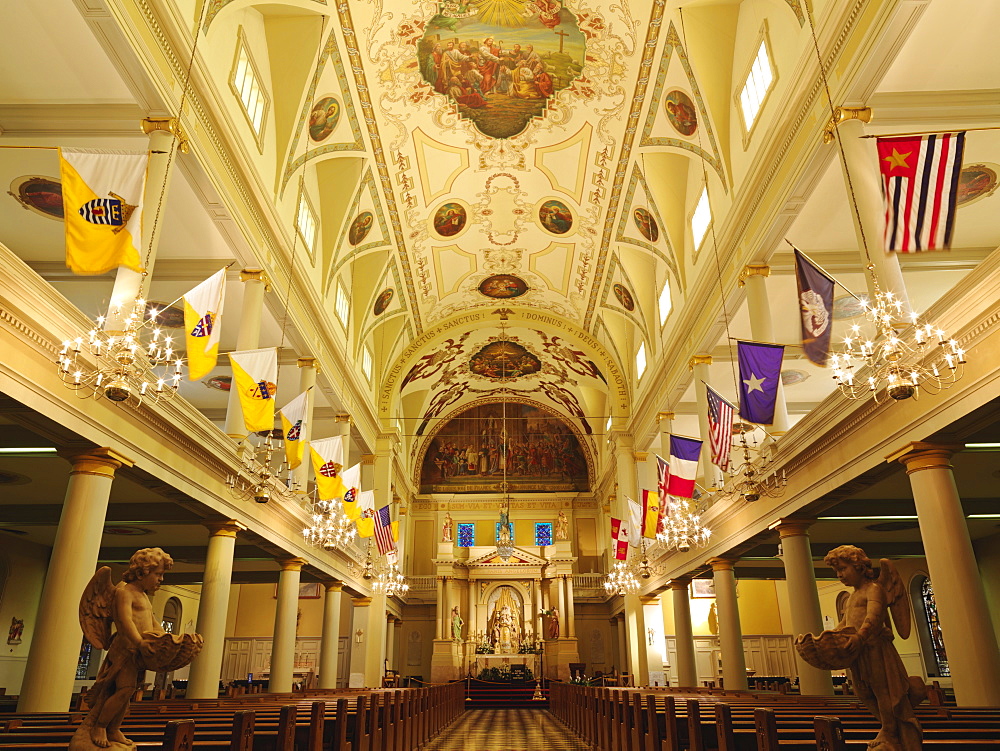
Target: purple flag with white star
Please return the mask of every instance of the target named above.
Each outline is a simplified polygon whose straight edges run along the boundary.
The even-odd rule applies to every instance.
[[[738,341],[739,387],[740,416],[748,422],[765,425],[773,424],[784,346],[780,345]]]

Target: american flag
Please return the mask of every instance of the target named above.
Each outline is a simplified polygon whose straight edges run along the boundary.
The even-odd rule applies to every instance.
[[[707,394],[711,461],[723,471],[727,471],[729,466],[732,440],[734,407],[706,384]]]
[[[375,527],[374,534],[379,552],[382,556],[395,549],[391,526],[391,521],[389,505],[379,508],[375,517]]]
[[[879,138],[877,144],[885,204],[885,250],[907,253],[948,248],[951,241],[958,195],[959,176],[962,168],[965,132]]]

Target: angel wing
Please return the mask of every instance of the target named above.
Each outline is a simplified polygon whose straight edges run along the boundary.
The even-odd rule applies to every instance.
[[[97,649],[107,649],[111,641],[112,611],[115,589],[111,576],[111,569],[105,566],[97,570],[84,590],[79,607],[79,619],[82,630],[87,640]]]
[[[889,609],[897,632],[902,639],[908,638],[911,631],[911,616],[906,589],[897,570],[890,560],[883,558],[880,561],[880,571],[878,582],[885,592]]]

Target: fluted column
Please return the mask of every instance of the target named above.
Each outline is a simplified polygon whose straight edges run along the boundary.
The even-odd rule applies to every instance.
[[[240,273],[240,280],[244,286],[237,338],[236,351],[251,350],[259,347],[264,294],[267,288],[268,280],[260,268],[245,268]],[[240,441],[247,435],[234,377],[230,391],[226,413],[225,433],[235,440]]]
[[[313,432],[313,419],[315,399],[315,388],[319,367],[315,358],[307,356],[297,358],[297,365],[300,370],[299,377],[299,393],[307,392],[306,400],[307,404],[304,422],[305,429],[300,437],[303,447],[303,458],[300,464],[293,472],[294,491],[299,494],[307,493],[311,469],[311,460],[309,446]]]
[[[918,442],[887,458],[903,462],[909,477],[929,573],[933,587],[956,698],[959,705],[1000,706],[1000,652],[983,586],[951,464],[951,454],[965,447]]]
[[[575,611],[573,579],[572,574],[567,574],[564,579],[564,584],[566,589],[567,623],[567,635],[571,638],[576,638]]]
[[[844,177],[849,194],[853,194],[858,210],[851,212],[858,238],[858,247],[861,254],[862,263],[867,263],[863,250],[863,241],[867,246],[871,259],[883,290],[890,291],[904,302],[903,318],[909,309],[908,297],[898,259],[895,253],[885,252],[884,234],[885,220],[881,177],[878,154],[875,139],[865,139],[864,119],[871,120],[871,110],[867,108],[838,108],[844,117],[837,128],[843,150],[842,166],[846,166]],[[875,289],[867,273],[865,277],[870,297],[874,299]]]
[[[813,523],[808,520],[788,520],[780,521],[775,527],[780,535],[792,625],[793,637],[808,633],[819,634],[823,629],[823,625],[809,536],[806,529]],[[803,695],[833,695],[833,687],[830,672],[809,665],[796,654],[796,658],[800,679],[800,690]]]
[[[192,662],[186,694],[188,698],[207,699],[218,699],[222,663],[224,654],[228,607],[231,585],[235,544],[238,532],[246,529],[243,525],[233,520],[205,523],[209,533],[205,567],[200,598],[196,630],[204,639],[202,651]]]
[[[269,691],[273,693],[291,692],[294,676],[294,659],[299,588],[301,569],[308,562],[301,558],[291,558],[278,561],[281,567],[278,584],[269,681]]]
[[[751,335],[755,340],[765,342],[775,342],[771,314],[766,284],[766,280],[770,273],[770,267],[766,264],[749,264],[744,269],[741,279],[747,291],[747,305],[750,321]],[[783,384],[779,379],[773,421],[768,433],[779,438],[787,432],[789,425],[788,413]]]
[[[319,672],[318,688],[327,689],[337,689],[339,644],[343,582],[339,581],[329,581],[324,583],[325,593]]]
[[[736,588],[736,582],[733,559],[717,557],[708,561],[714,571],[714,577],[724,686],[728,690],[747,690],[746,665]]]
[[[132,466],[132,461],[110,448],[95,448],[69,458],[72,464],[62,510],[44,582],[18,704],[18,712],[66,712],[71,700],[81,641],[78,610],[81,595],[94,573],[98,559],[112,482],[117,468]]]
[[[698,412],[699,428],[699,436],[703,442],[701,452],[699,468],[699,476],[705,488],[720,488],[724,483],[723,475],[717,466],[711,462],[711,450],[709,436],[710,431],[709,427],[707,393],[703,384],[711,384],[710,373],[710,367],[713,361],[711,355],[695,355],[691,359],[689,364],[693,372],[695,393]]]
[[[684,577],[669,581],[672,597],[677,662],[678,685],[682,687],[697,687],[698,683],[693,630],[690,609],[689,592],[690,578]]]

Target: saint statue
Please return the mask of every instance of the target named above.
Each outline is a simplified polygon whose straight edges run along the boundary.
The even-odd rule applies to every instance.
[[[521,642],[521,612],[519,603],[512,594],[511,588],[503,587],[496,601],[489,626],[490,640],[498,653],[509,653],[516,652]]]
[[[460,642],[462,639],[462,628],[464,624],[464,620],[460,617],[459,607],[456,605],[451,612],[451,616],[453,640]]]
[[[559,638],[560,632],[559,614],[557,609],[553,608],[548,616],[547,633],[549,639],[555,639]]]
[[[881,730],[867,748],[879,751],[918,751],[922,746],[922,730],[913,708],[926,698],[927,688],[921,678],[909,675],[894,645],[890,615],[902,639],[910,636],[911,618],[905,586],[892,563],[885,558],[880,561],[880,573],[876,579],[871,561],[861,548],[845,544],[830,551],[823,560],[833,568],[841,583],[854,589],[845,604],[843,617],[836,627],[817,636],[810,634],[799,636],[794,643],[801,657],[811,665],[826,670],[846,668],[850,670],[856,694],[881,723]]]
[[[554,533],[555,540],[560,541],[569,540],[569,529],[568,520],[563,510],[560,510],[558,516],[555,526]]]
[[[448,511],[446,513],[442,527],[442,533],[441,542],[453,542],[454,538],[454,522]]]
[[[88,698],[91,703],[90,711],[72,738],[68,748],[74,751],[111,748],[115,751],[132,751],[136,746],[119,731],[122,720],[146,670],[167,672],[187,666],[201,650],[204,641],[199,634],[169,634],[154,619],[149,596],[159,588],[164,574],[173,564],[173,559],[160,548],[140,549],[131,557],[128,568],[117,585],[112,584],[110,567],[102,567],[94,575],[84,591],[79,608],[80,623],[85,637],[95,648],[108,650]],[[112,634],[112,623],[117,630]]]

